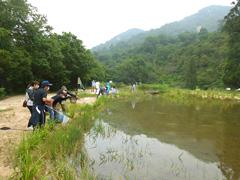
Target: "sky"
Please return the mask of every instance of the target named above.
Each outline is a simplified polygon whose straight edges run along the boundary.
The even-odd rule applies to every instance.
[[[137,28],[147,30],[159,28],[164,24],[180,20],[197,12],[203,8],[212,5],[216,5],[231,6],[232,0],[28,0],[29,3],[38,8],[38,13],[47,16],[48,24],[54,28],[53,32],[60,34],[63,32],[70,32],[78,37],[78,39],[82,40],[85,47],[89,49],[102,43],[104,43],[117,35],[133,28]]]

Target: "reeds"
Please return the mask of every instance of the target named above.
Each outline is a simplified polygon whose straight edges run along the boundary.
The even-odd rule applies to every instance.
[[[238,100],[240,99],[239,95],[240,94],[235,91],[230,91],[214,89],[214,90],[208,89],[210,90],[205,90],[195,89],[197,90],[182,89],[178,87],[172,88],[174,87],[169,87],[168,85],[162,84],[164,85],[158,84],[143,84],[136,87],[141,91],[147,91],[145,90],[151,91],[149,90],[156,91],[160,91],[160,92],[162,96],[166,96],[174,98],[180,98],[184,99],[189,98],[210,99],[232,100]]]

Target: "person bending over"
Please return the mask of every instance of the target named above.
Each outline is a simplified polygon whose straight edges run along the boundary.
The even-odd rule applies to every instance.
[[[64,94],[65,96],[66,98],[68,94],[69,95],[78,99],[81,99],[76,95],[75,95],[67,90],[66,86],[62,86],[60,90],[59,90],[57,94],[59,95],[60,94]],[[59,103],[58,105],[57,103],[57,110],[60,110],[60,104],[62,108],[62,111],[66,113],[66,99],[63,100],[62,99]],[[62,92],[65,91],[66,91],[66,93]]]
[[[58,94],[56,95],[51,98],[53,101],[51,103],[49,102],[46,103],[47,109],[50,115],[50,119],[51,121],[55,120],[53,121],[58,122],[58,111],[56,107],[57,104],[63,100],[66,100],[65,93],[67,92],[63,90],[64,93],[62,94]]]
[[[103,87],[99,89],[99,94],[98,92],[97,99],[101,93],[102,97],[103,96],[105,92],[107,95],[107,87]]]

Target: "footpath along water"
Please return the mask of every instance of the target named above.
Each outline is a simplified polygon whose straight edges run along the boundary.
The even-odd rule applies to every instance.
[[[86,135],[86,142],[85,146],[89,157],[89,165],[93,167],[93,172],[104,178],[121,179],[177,179],[240,179],[240,158],[239,154],[240,146],[240,123],[239,119],[240,115],[240,106],[238,102],[223,101],[163,99],[158,97],[148,100],[133,100],[123,103],[116,102],[107,106],[109,106],[96,123],[89,134]]]

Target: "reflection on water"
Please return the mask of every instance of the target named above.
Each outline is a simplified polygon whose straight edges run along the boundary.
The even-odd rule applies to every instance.
[[[93,167],[97,174],[101,174],[104,177],[111,177],[114,179],[124,178],[134,179],[202,179],[240,179],[240,158],[239,154],[240,146],[240,123],[239,119],[240,115],[240,107],[238,103],[225,102],[221,101],[192,100],[176,101],[169,99],[164,99],[154,98],[150,100],[135,101],[134,109],[132,101],[124,104],[110,104],[109,112],[102,118],[104,122],[100,124],[105,130],[98,134],[92,133],[86,137],[86,144]],[[115,130],[109,130],[113,126],[118,128]]]
[[[132,101],[132,107],[134,110],[135,106],[135,101]]]

